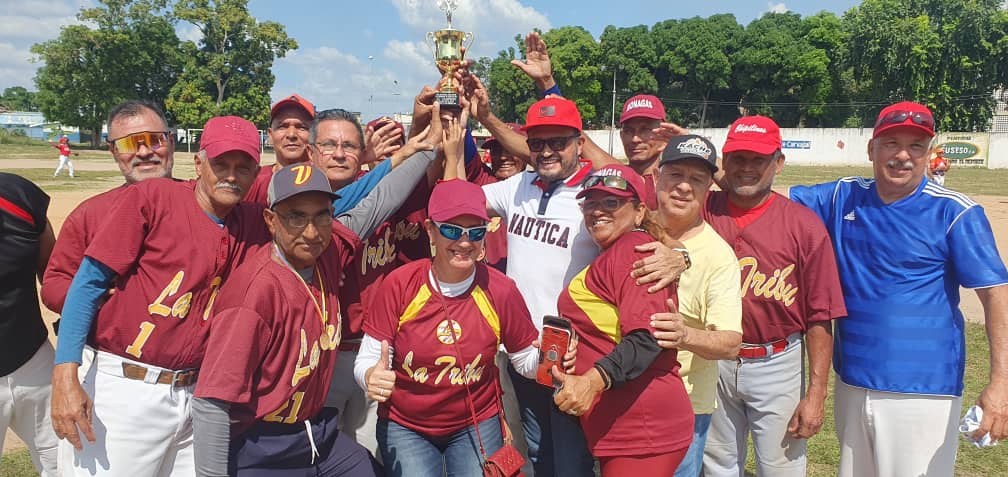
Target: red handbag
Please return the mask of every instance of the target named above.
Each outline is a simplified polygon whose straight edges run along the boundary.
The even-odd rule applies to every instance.
[[[480,452],[484,460],[482,465],[484,477],[525,477],[520,468],[525,464],[525,459],[517,449],[512,445],[505,430],[507,426],[504,411],[504,405],[501,399],[502,393],[498,377],[495,382],[497,389],[497,396],[500,413],[499,413],[502,437],[504,443],[502,447],[492,455],[487,456],[480,434],[478,420],[476,415],[475,406],[472,398],[468,380],[465,381],[465,389]],[[451,331],[457,357],[460,363],[464,362],[458,348],[458,339],[438,283],[435,275],[434,281],[439,293],[442,307],[446,317],[449,321],[447,328]],[[433,276],[433,265],[431,272]]]

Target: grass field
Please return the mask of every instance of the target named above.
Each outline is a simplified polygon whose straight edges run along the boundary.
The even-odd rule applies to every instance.
[[[0,160],[25,160],[28,168],[6,169],[32,179],[48,192],[55,192],[79,189],[94,189],[96,193],[120,184],[122,179],[117,170],[99,171],[79,171],[77,178],[71,180],[64,175],[57,179],[52,179],[52,167],[56,166],[52,148],[46,146],[14,145],[0,145]],[[967,355],[965,378],[964,407],[971,406],[987,381],[989,370],[988,347],[983,326],[979,324],[966,323]],[[956,470],[957,477],[1008,476],[1008,446],[1002,444],[990,449],[980,450],[961,442]],[[1008,196],[1008,170],[953,169],[947,177],[946,186],[970,195]],[[839,452],[832,421],[832,391],[827,402],[826,420],[821,432],[809,441],[808,474],[815,477],[835,475]],[[871,176],[870,164],[863,167],[828,167],[788,165],[775,183],[779,186],[820,183],[847,176]],[[0,477],[37,476],[25,450],[18,450],[5,455],[0,463]],[[175,177],[189,178],[194,176],[191,157],[185,153],[176,153]],[[75,157],[74,161],[112,161],[107,151],[81,151],[81,156]],[[751,450],[748,471],[753,473]],[[41,165],[38,160],[49,161]]]

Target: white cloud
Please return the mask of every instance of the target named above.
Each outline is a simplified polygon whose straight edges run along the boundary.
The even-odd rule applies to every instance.
[[[197,45],[203,37],[202,32],[194,25],[187,22],[181,21],[176,24],[175,29],[176,34],[181,41],[191,41]]]
[[[34,90],[33,78],[39,65],[31,62],[30,46],[34,44],[57,38],[63,26],[81,23],[75,18],[81,8],[94,4],[89,0],[6,0],[0,11],[0,89],[12,86],[23,86]]]
[[[11,43],[5,42],[0,42],[0,90],[7,87],[14,86],[23,86],[30,90],[36,90],[33,79],[38,65],[30,62],[32,56],[27,48],[19,48]]]
[[[789,11],[788,7],[783,2],[779,3],[768,2],[767,7],[767,13],[785,13]]]

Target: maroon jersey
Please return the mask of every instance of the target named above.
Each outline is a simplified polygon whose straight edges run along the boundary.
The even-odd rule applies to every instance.
[[[634,250],[635,246],[655,241],[649,234],[633,230],[621,237],[575,277],[561,293],[558,302],[560,316],[570,319],[579,339],[576,368],[582,372],[591,369],[598,360],[612,352],[623,337],[636,330],[654,331],[650,324],[650,315],[667,309],[666,299],[676,299],[675,287],[667,287],[657,293],[647,293],[647,285],[637,285],[628,278],[632,264],[648,255]],[[667,452],[689,446],[693,433],[693,411],[683,383],[678,373],[679,367],[676,350],[662,351],[644,373],[620,387],[603,392],[590,410],[580,417],[590,451],[596,456],[632,455]]]
[[[444,297],[430,281],[431,259],[409,263],[390,273],[365,310],[363,329],[370,337],[388,342],[394,351],[392,366],[396,374],[395,389],[387,402],[380,405],[378,415],[427,436],[442,436],[454,433],[472,425],[472,415],[468,407],[465,385],[469,386],[478,420],[490,419],[500,411],[497,390],[498,370],[494,361],[499,343],[512,352],[527,348],[537,336],[525,303],[513,281],[500,272],[481,263],[477,264],[474,281],[468,292],[456,297]]]
[[[274,172],[274,165],[261,167],[255,179],[248,192],[243,199],[243,201],[267,205],[268,199],[268,187]]]
[[[644,203],[647,205],[648,209],[653,211],[658,209],[656,186],[657,176],[653,174],[642,175],[645,185],[645,190],[642,194],[644,199]]]
[[[507,230],[501,228],[501,220],[498,216],[491,220],[484,240],[485,263],[506,274],[507,248]],[[467,166],[467,180],[478,185],[485,185],[500,182],[489,169],[477,160],[471,160]]]
[[[401,265],[431,256],[429,238],[424,227],[424,222],[427,218],[426,207],[432,190],[427,180],[421,180],[400,209],[387,220],[378,226],[375,231],[363,244],[359,254],[355,258],[351,269],[347,274],[347,284],[340,296],[345,308],[343,335],[345,339],[358,339],[362,337],[361,324],[363,317],[362,305],[368,303],[379,288],[387,275]]]
[[[360,243],[355,234],[338,222],[334,222],[332,242],[318,259],[313,280],[308,284],[292,269],[276,258],[273,246],[257,249],[247,262],[238,267],[219,295],[214,306],[206,355],[195,393],[196,397],[220,399],[231,403],[232,438],[241,434],[257,421],[295,423],[311,418],[321,410],[325,402],[340,337],[340,308],[336,284]]]
[[[266,244],[270,239],[263,224],[262,207],[256,204],[241,204],[225,217],[223,226],[211,219],[198,205],[194,192],[195,182],[185,182],[168,179],[150,179],[125,188],[115,206],[87,249],[86,254],[110,268],[117,275],[114,293],[98,312],[89,342],[97,349],[145,363],[170,369],[197,368],[202,360],[212,303],[233,264],[241,261],[250,246]]]
[[[108,217],[114,203],[127,186],[123,185],[85,200],[68,215],[61,228],[45,271],[40,292],[41,299],[46,307],[57,313],[61,313],[71,282],[83,259],[85,251],[97,233],[101,225]]]
[[[809,209],[775,193],[768,200],[772,201],[758,217],[744,217],[742,222],[745,226],[740,228],[738,220],[730,214],[727,194],[721,190],[709,193],[703,217],[721,237],[735,250],[741,269],[743,308],[743,342],[751,344],[761,344],[782,339],[793,333],[806,331],[810,323],[844,317],[846,313],[833,247],[822,221]]]

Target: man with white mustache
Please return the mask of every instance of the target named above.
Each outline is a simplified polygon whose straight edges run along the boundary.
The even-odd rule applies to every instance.
[[[950,475],[954,473],[965,360],[964,319],[959,307],[959,286],[975,289],[984,309],[990,352],[990,380],[975,402],[982,410],[981,422],[971,439],[1004,440],[1008,435],[1008,273],[998,252],[991,226],[981,206],[964,196],[925,179],[935,131],[935,117],[925,105],[904,101],[881,109],[867,150],[875,179],[853,177],[819,185],[791,187],[792,199],[812,209],[824,221],[834,245],[848,316],[835,324],[834,349],[836,433],[840,444],[839,476]]]
[[[60,469],[63,475],[124,475],[150,476],[195,474],[189,407],[209,328],[206,322],[219,287],[253,244],[264,244],[270,240],[262,224],[262,207],[255,204],[239,204],[258,173],[260,146],[258,129],[246,120],[231,116],[213,118],[206,124],[195,163],[198,177],[195,181],[179,181],[166,178],[150,179],[125,188],[90,244],[67,294],[53,375],[52,412],[54,430],[60,439]],[[97,351],[82,385],[77,376],[85,340]],[[153,146],[155,138],[145,137],[140,149]],[[118,151],[126,147],[115,141]],[[109,288],[115,291],[105,300]]]

